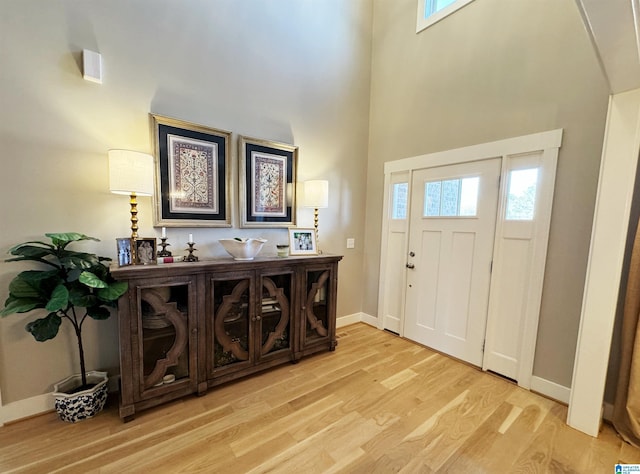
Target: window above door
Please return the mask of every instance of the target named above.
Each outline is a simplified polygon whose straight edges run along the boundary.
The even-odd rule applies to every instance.
[[[417,0],[418,6],[416,34],[435,23],[452,14],[461,8],[473,1],[474,0]]]

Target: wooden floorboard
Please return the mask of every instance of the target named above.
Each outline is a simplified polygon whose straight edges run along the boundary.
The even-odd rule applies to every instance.
[[[463,473],[612,473],[615,463],[640,463],[640,451],[622,441],[609,425],[604,425],[598,438],[592,438],[566,426],[566,407],[419,345],[363,324],[355,324],[338,330],[339,346],[335,352],[320,354],[212,389],[203,397],[189,397],[139,413],[131,423],[121,423],[115,402],[110,403],[105,411],[93,419],[76,424],[62,423],[51,413],[0,428],[0,473],[193,473],[423,473],[440,472]]]

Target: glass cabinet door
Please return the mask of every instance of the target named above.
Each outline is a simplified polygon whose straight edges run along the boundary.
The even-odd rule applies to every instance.
[[[284,350],[291,350],[292,346],[291,333],[291,318],[290,314],[292,287],[292,273],[287,274],[263,276],[261,287],[260,313],[256,318],[258,325],[260,338],[259,345],[261,359],[268,354]]]
[[[208,349],[213,351],[213,366],[214,370],[244,363],[250,361],[250,319],[252,315],[251,306],[251,294],[250,287],[252,279],[249,277],[236,279],[212,279],[213,305],[213,348]]]
[[[328,268],[318,270],[310,270],[306,272],[305,300],[303,308],[304,313],[305,329],[303,332],[303,343],[307,345],[316,341],[324,341],[329,335],[329,310],[328,306],[330,286],[329,284],[331,272]]]
[[[142,348],[141,379],[142,391],[177,383],[184,379],[190,379],[189,354],[189,283],[171,285],[139,288],[139,297],[141,321],[141,342]]]

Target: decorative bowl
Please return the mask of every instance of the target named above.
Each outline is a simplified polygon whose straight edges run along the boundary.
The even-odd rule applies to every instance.
[[[266,239],[242,238],[234,238],[230,239],[219,239],[219,241],[227,252],[236,260],[253,260],[255,256],[259,253],[263,246],[267,241]]]

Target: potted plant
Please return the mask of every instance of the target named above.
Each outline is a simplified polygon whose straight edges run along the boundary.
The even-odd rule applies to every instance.
[[[86,372],[82,330],[87,319],[104,320],[110,316],[109,308],[115,307],[117,300],[127,289],[127,283],[113,280],[105,263],[112,259],[91,254],[67,249],[70,243],[88,240],[99,240],[79,233],[45,233],[51,242],[31,241],[16,245],[9,250],[10,254],[16,256],[5,261],[31,261],[40,264],[41,269],[22,271],[9,284],[9,296],[0,315],[5,316],[15,313],[26,313],[38,309],[44,309],[49,314],[28,323],[25,328],[38,341],[42,342],[55,337],[63,320],[69,321],[76,334],[81,374],[72,376],[54,385],[55,405],[61,420],[73,422],[93,416],[103,408],[107,395],[107,372]]]

